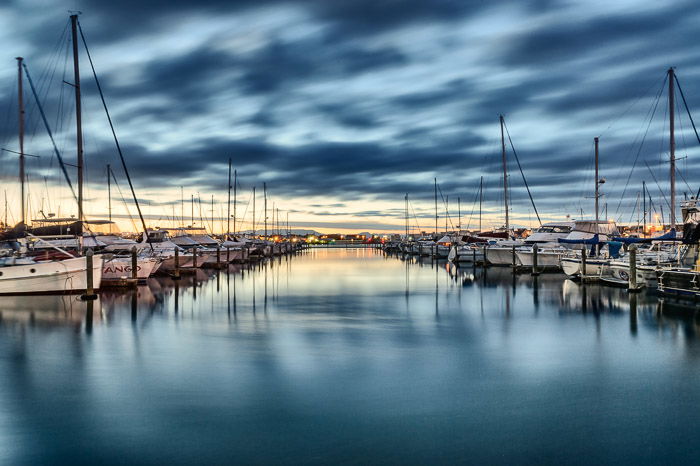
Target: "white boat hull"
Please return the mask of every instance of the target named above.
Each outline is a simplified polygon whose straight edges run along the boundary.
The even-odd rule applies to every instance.
[[[458,246],[452,248],[448,257],[450,261],[458,263],[478,263],[484,261],[484,256],[483,249],[478,248],[474,248],[462,246]]]
[[[175,256],[165,256],[158,270],[168,273],[175,271]],[[179,263],[179,268],[184,269],[193,269],[193,254],[180,254],[178,259]]]
[[[561,269],[561,258],[564,254],[564,252],[560,252],[544,251],[538,250],[538,258],[537,256],[538,267],[541,267],[551,269]],[[518,263],[526,267],[533,267],[533,254],[532,250],[516,250],[516,255]]]
[[[508,247],[487,247],[486,252],[486,259],[490,264],[495,265],[513,265],[513,252],[512,248]],[[516,253],[515,265],[520,265]]]
[[[0,267],[0,295],[17,294],[71,293],[85,291],[87,286],[87,265],[85,256],[76,258],[56,261],[39,262],[32,264]],[[101,255],[94,255],[93,260],[93,289],[99,289],[102,277],[102,267],[103,261]]]
[[[581,276],[581,259],[579,258],[565,257],[561,259],[561,264],[563,272],[570,277],[577,277]],[[603,270],[607,268],[609,263],[608,259],[587,259],[586,264],[586,276],[599,276]]]
[[[132,259],[129,257],[115,257],[103,262],[102,273],[102,280],[105,282],[117,282],[132,278]],[[158,268],[160,261],[154,258],[147,258],[139,257],[137,260],[137,280],[145,280]]]

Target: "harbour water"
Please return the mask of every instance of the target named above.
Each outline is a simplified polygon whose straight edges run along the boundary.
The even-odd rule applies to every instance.
[[[650,292],[630,295],[625,290],[572,283],[559,274],[513,275],[509,269],[455,268],[445,264],[386,255],[373,249],[313,249],[253,266],[198,273],[179,280],[153,279],[133,292],[102,292],[97,302],[85,303],[74,296],[0,297],[0,464],[61,464],[365,463],[582,464],[661,464],[696,463],[700,458],[696,432],[700,409],[700,346],[695,308],[660,300]]]

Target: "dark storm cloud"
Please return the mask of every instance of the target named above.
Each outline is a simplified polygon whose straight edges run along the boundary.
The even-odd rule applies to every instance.
[[[562,18],[559,24],[551,25],[513,37],[509,51],[504,57],[505,64],[516,66],[535,66],[565,61],[574,61],[589,54],[599,54],[603,58],[610,53],[610,48],[625,43],[636,43],[642,45],[641,50],[645,49],[649,52],[656,52],[660,48],[665,48],[663,42],[649,41],[663,31],[666,44],[682,38],[685,34],[677,26],[683,24],[690,13],[697,13],[697,3],[689,1],[679,1],[647,11],[630,8],[622,14],[612,15],[596,15],[589,18]]]

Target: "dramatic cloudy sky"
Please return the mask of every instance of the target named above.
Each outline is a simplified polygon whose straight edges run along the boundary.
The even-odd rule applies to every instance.
[[[440,184],[440,224],[448,202],[452,223],[457,224],[457,197],[461,198],[462,224],[475,227],[474,202],[483,175],[485,224],[495,226],[503,223],[499,114],[503,114],[543,221],[593,215],[593,137],[601,137],[601,169],[608,217],[622,222],[637,221],[634,209],[642,180],[646,180],[658,213],[668,214],[668,102],[663,88],[666,68],[674,66],[691,110],[700,108],[700,3],[695,1],[431,0],[75,0],[5,0],[0,6],[1,147],[16,151],[16,55],[25,57],[66,161],[75,163],[73,104],[69,57],[68,10],[81,10],[80,18],[135,185],[151,223],[165,225],[181,212],[180,197],[200,196],[202,215],[211,216],[211,195],[215,195],[215,218],[224,212],[229,156],[239,174],[238,215],[249,229],[252,216],[251,189],[267,183],[270,200],[295,227],[326,231],[401,230],[404,224],[404,194],[409,192],[412,227],[434,225],[433,178]],[[83,51],[82,63],[89,217],[107,216],[105,165],[111,163],[125,198],[127,188]],[[76,212],[29,93],[27,152],[42,156],[29,160],[31,209],[71,214]],[[679,195],[698,189],[700,150],[685,112],[678,119]],[[508,151],[513,222],[521,226],[537,223],[512,152]],[[0,156],[0,175],[10,203],[10,221],[18,220],[17,155],[4,151]],[[114,216],[127,216],[125,205],[116,189],[113,195]],[[258,224],[262,222],[262,196],[257,197]]]

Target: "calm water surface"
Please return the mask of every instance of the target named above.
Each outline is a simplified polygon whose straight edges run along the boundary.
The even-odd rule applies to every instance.
[[[158,278],[134,292],[104,292],[91,308],[74,297],[0,297],[0,464],[45,464],[380,463],[586,464],[693,463],[700,461],[697,435],[700,416],[700,346],[695,308],[661,301],[649,293],[630,297],[624,290],[571,283],[559,275],[513,276],[508,269],[461,269],[385,255],[374,250],[314,250],[254,266],[192,275],[178,282]]]

